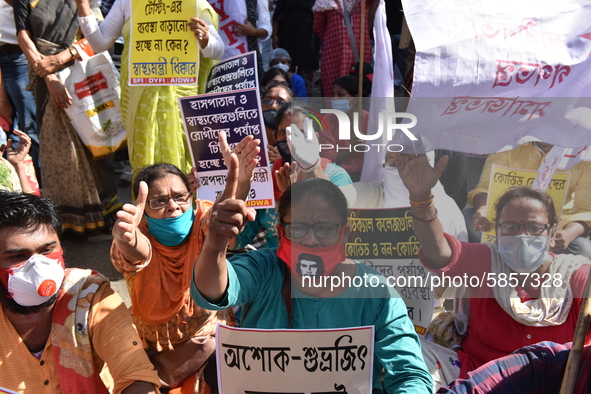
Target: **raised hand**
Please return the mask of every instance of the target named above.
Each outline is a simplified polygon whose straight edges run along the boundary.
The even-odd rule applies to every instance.
[[[195,195],[200,186],[199,179],[197,175],[197,171],[196,168],[192,168],[190,172],[191,173],[186,174],[187,178],[189,182],[190,190],[193,195]]]
[[[131,244],[133,247],[137,242],[137,237],[138,227],[143,217],[148,191],[148,186],[144,181],[140,182],[138,196],[133,204],[125,204],[119,212],[117,212],[117,220],[114,225],[112,232],[114,238],[124,243]]]
[[[15,168],[23,163],[24,163],[25,158],[29,151],[31,146],[31,140],[29,136],[25,133],[19,130],[14,129],[14,134],[19,137],[20,140],[16,149],[13,149],[13,141],[10,139],[8,140],[6,150],[6,158]]]
[[[233,152],[228,159],[229,170],[225,188],[221,196],[212,208],[210,223],[206,239],[208,246],[218,251],[224,251],[230,240],[237,237],[247,223],[255,219],[255,212],[252,208],[247,208],[244,201],[236,198],[238,186],[239,171],[238,158]]]
[[[267,147],[268,149],[269,161],[272,163],[281,158],[281,156],[279,153],[279,152],[276,147],[269,145]]]
[[[240,184],[245,183],[249,183],[252,179],[254,171],[258,163],[256,159],[260,151],[259,145],[261,140],[255,139],[251,134],[244,137],[231,151],[228,144],[225,132],[219,132],[219,146],[227,168],[228,166],[230,156],[233,152],[237,156],[239,165],[238,166],[239,171],[238,180]]]
[[[435,167],[431,167],[428,161],[426,154],[412,154],[394,153],[394,160],[400,176],[410,193],[411,199],[415,201],[422,201],[426,200],[430,197],[432,188],[434,187],[441,176],[448,162],[448,156],[443,156],[438,162]]]
[[[291,173],[291,167],[289,163],[284,163],[284,165],[277,170],[275,170],[276,180],[277,180],[277,184],[281,192],[285,192],[292,182]]]
[[[303,169],[308,169],[318,164],[320,159],[319,154],[319,143],[315,133],[313,132],[310,140],[304,133],[308,129],[312,129],[311,125],[303,127],[306,130],[301,130],[294,125],[291,126],[286,128],[286,137],[291,154],[298,164]],[[305,123],[312,121],[306,118]]]
[[[476,209],[472,217],[474,229],[478,231],[491,231],[494,227],[493,223],[487,218],[487,205],[483,205]]]

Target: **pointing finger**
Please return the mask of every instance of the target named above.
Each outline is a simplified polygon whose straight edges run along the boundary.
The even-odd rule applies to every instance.
[[[227,199],[235,199],[236,197],[238,183],[239,169],[238,157],[233,152],[230,156],[228,169],[229,169],[225,188],[222,194],[220,201],[223,201]]]

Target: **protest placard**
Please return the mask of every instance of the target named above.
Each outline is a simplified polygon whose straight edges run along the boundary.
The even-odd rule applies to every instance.
[[[495,223],[495,213],[494,206],[499,197],[510,188],[516,186],[531,186],[538,175],[537,171],[514,169],[493,164],[489,184],[487,199],[487,218],[493,223]],[[560,218],[565,201],[570,179],[570,173],[560,172],[555,172],[545,192],[552,197],[556,212]],[[496,238],[496,229],[494,228],[489,232],[483,232],[482,238],[482,242],[495,242]]]
[[[226,394],[250,393],[265,394],[291,394],[372,393],[374,326],[319,330],[277,330],[243,329],[218,324],[216,339],[219,392]]]
[[[268,160],[266,135],[261,115],[260,102],[258,88],[245,90],[220,93],[205,94],[200,96],[179,98],[179,103],[192,159],[198,174],[199,181],[201,186],[198,190],[198,198],[207,200],[215,201],[218,194],[222,192],[226,184],[227,168],[224,163],[220,149],[218,138],[220,132],[224,131],[231,149],[235,146],[247,135],[252,135],[261,141],[257,165],[248,198],[247,205],[255,208],[270,208],[274,206],[272,178]]]
[[[424,336],[432,318],[434,307],[434,298],[433,291],[428,287],[430,272],[419,262],[418,255],[420,244],[414,232],[410,208],[391,209],[360,209],[350,210],[348,221],[349,229],[345,251],[348,258],[362,262],[387,277],[389,286],[395,287],[406,305],[408,314],[413,323],[418,334]]]
[[[403,0],[405,16],[417,49],[411,98],[407,111],[417,116],[417,125],[411,130],[423,143],[414,145],[405,140],[405,153],[413,153],[414,149],[426,151],[438,148],[482,154],[514,148],[528,141],[538,140],[570,148],[582,147],[591,144],[591,101],[588,93],[591,88],[591,8],[576,0],[553,1],[549,0],[497,1],[473,0],[468,7],[461,0],[428,0],[419,2]]]
[[[197,16],[197,7],[196,0],[133,0],[132,9],[130,20],[129,75],[129,85],[173,85],[196,84],[199,70],[199,54],[198,41],[187,25],[191,18]]]
[[[256,60],[256,52],[248,52],[248,53],[230,58],[220,62],[211,69],[206,88],[206,93],[226,92],[234,90],[238,90],[254,88],[258,88],[258,74]]]

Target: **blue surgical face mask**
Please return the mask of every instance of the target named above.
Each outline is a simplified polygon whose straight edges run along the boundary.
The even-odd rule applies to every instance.
[[[189,208],[188,210],[178,217],[170,218],[157,219],[144,215],[148,223],[148,231],[162,244],[166,246],[176,246],[182,243],[190,233],[193,224],[194,216],[194,212],[192,208]]]
[[[339,110],[343,112],[348,113],[351,108],[350,99],[331,99],[331,105],[333,109]]]
[[[279,63],[275,65],[274,64],[273,68],[277,68],[282,70],[286,72],[286,73],[289,72],[290,67],[289,66],[289,65],[281,63]]]
[[[518,273],[532,273],[538,269],[544,262],[550,258],[547,252],[549,240],[547,236],[540,236],[518,235],[516,236],[499,236],[497,239],[498,251],[503,261],[514,271]]]

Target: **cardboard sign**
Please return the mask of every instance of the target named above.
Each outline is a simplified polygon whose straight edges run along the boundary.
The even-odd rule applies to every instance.
[[[224,189],[226,184],[227,170],[220,149],[218,137],[221,131],[225,132],[231,149],[235,146],[247,135],[253,135],[255,139],[261,139],[260,154],[248,198],[247,205],[255,208],[274,208],[273,188],[268,156],[266,135],[261,113],[259,92],[257,88],[246,90],[179,98],[179,102],[188,143],[201,186],[198,190],[198,198],[211,201],[215,201],[217,197]]]
[[[132,12],[130,21],[129,80],[129,85],[179,85],[196,84],[199,70],[199,44],[194,34],[189,28],[187,24],[197,13],[196,0],[133,0],[132,5]]]
[[[420,245],[412,227],[412,218],[410,214],[410,208],[398,208],[396,209],[360,209],[350,210],[348,222],[349,226],[349,232],[345,249],[347,257],[362,262],[388,278],[387,283],[396,289],[405,303],[409,317],[415,326],[415,330],[420,336],[424,336],[432,318],[435,300],[433,292],[430,288],[429,276],[432,274],[419,262],[418,255]]]
[[[352,393],[371,394],[372,388],[374,326],[324,330],[268,330],[246,329],[218,325],[216,336],[216,352],[218,371],[218,383],[220,392],[226,394],[250,393],[265,394],[295,393],[302,394]]]

